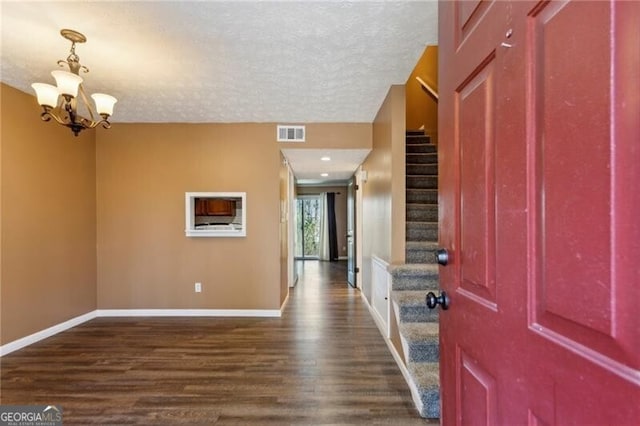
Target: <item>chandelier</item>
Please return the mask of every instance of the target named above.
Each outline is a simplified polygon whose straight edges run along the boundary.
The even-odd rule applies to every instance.
[[[66,60],[60,60],[56,63],[61,67],[68,66],[69,71],[57,70],[52,71],[51,74],[56,81],[56,86],[43,83],[33,83],[32,86],[36,92],[38,103],[44,108],[41,117],[42,121],[49,121],[53,118],[58,123],[70,128],[76,137],[83,130],[96,127],[100,125],[105,128],[110,128],[111,124],[107,119],[112,115],[114,105],[117,101],[115,97],[97,92],[91,95],[95,103],[95,110],[101,119],[97,120],[90,106],[82,84],[83,80],[79,75],[80,71],[88,73],[88,68],[80,64],[80,58],[75,52],[76,43],[86,43],[86,36],[76,31],[64,28],[60,32],[62,36],[71,42],[70,53]],[[78,113],[79,100],[88,112],[89,118],[84,117]]]

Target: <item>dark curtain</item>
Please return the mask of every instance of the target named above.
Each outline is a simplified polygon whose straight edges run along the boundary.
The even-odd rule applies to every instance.
[[[337,230],[336,226],[335,203],[335,193],[331,192],[327,192],[327,209],[328,225],[329,247],[329,257],[331,261],[338,260],[338,253]]]

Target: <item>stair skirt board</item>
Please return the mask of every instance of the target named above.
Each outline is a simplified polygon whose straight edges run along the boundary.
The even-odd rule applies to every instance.
[[[390,319],[391,311],[390,306],[391,300],[390,296],[391,276],[388,271],[389,264],[375,255],[371,255],[371,271],[372,297],[371,305],[373,309],[375,319],[382,324],[384,330],[383,334],[386,338],[390,338],[391,332],[391,323]]]
[[[400,324],[401,320],[400,309],[401,309],[399,304],[392,298],[392,305],[394,314],[395,322],[396,324]]]
[[[361,293],[361,297],[369,310],[372,317],[376,323],[380,332],[381,333],[388,348],[400,370],[410,390],[412,398],[418,412],[422,415],[424,408],[424,403],[423,403],[420,391],[414,381],[401,356],[397,351],[389,337],[387,337],[385,327],[378,319],[373,307],[371,306],[363,293]]]

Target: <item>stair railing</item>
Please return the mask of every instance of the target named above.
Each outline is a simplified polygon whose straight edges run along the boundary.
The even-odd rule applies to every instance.
[[[421,78],[419,76],[415,76],[416,80],[419,82],[423,89],[427,91],[436,101],[437,103],[438,99],[438,94],[436,90],[430,85]]]

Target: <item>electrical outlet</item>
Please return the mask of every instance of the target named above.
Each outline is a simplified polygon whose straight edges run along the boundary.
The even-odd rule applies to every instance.
[[[196,282],[195,285],[195,292],[198,293],[202,292],[202,284],[200,282]]]

